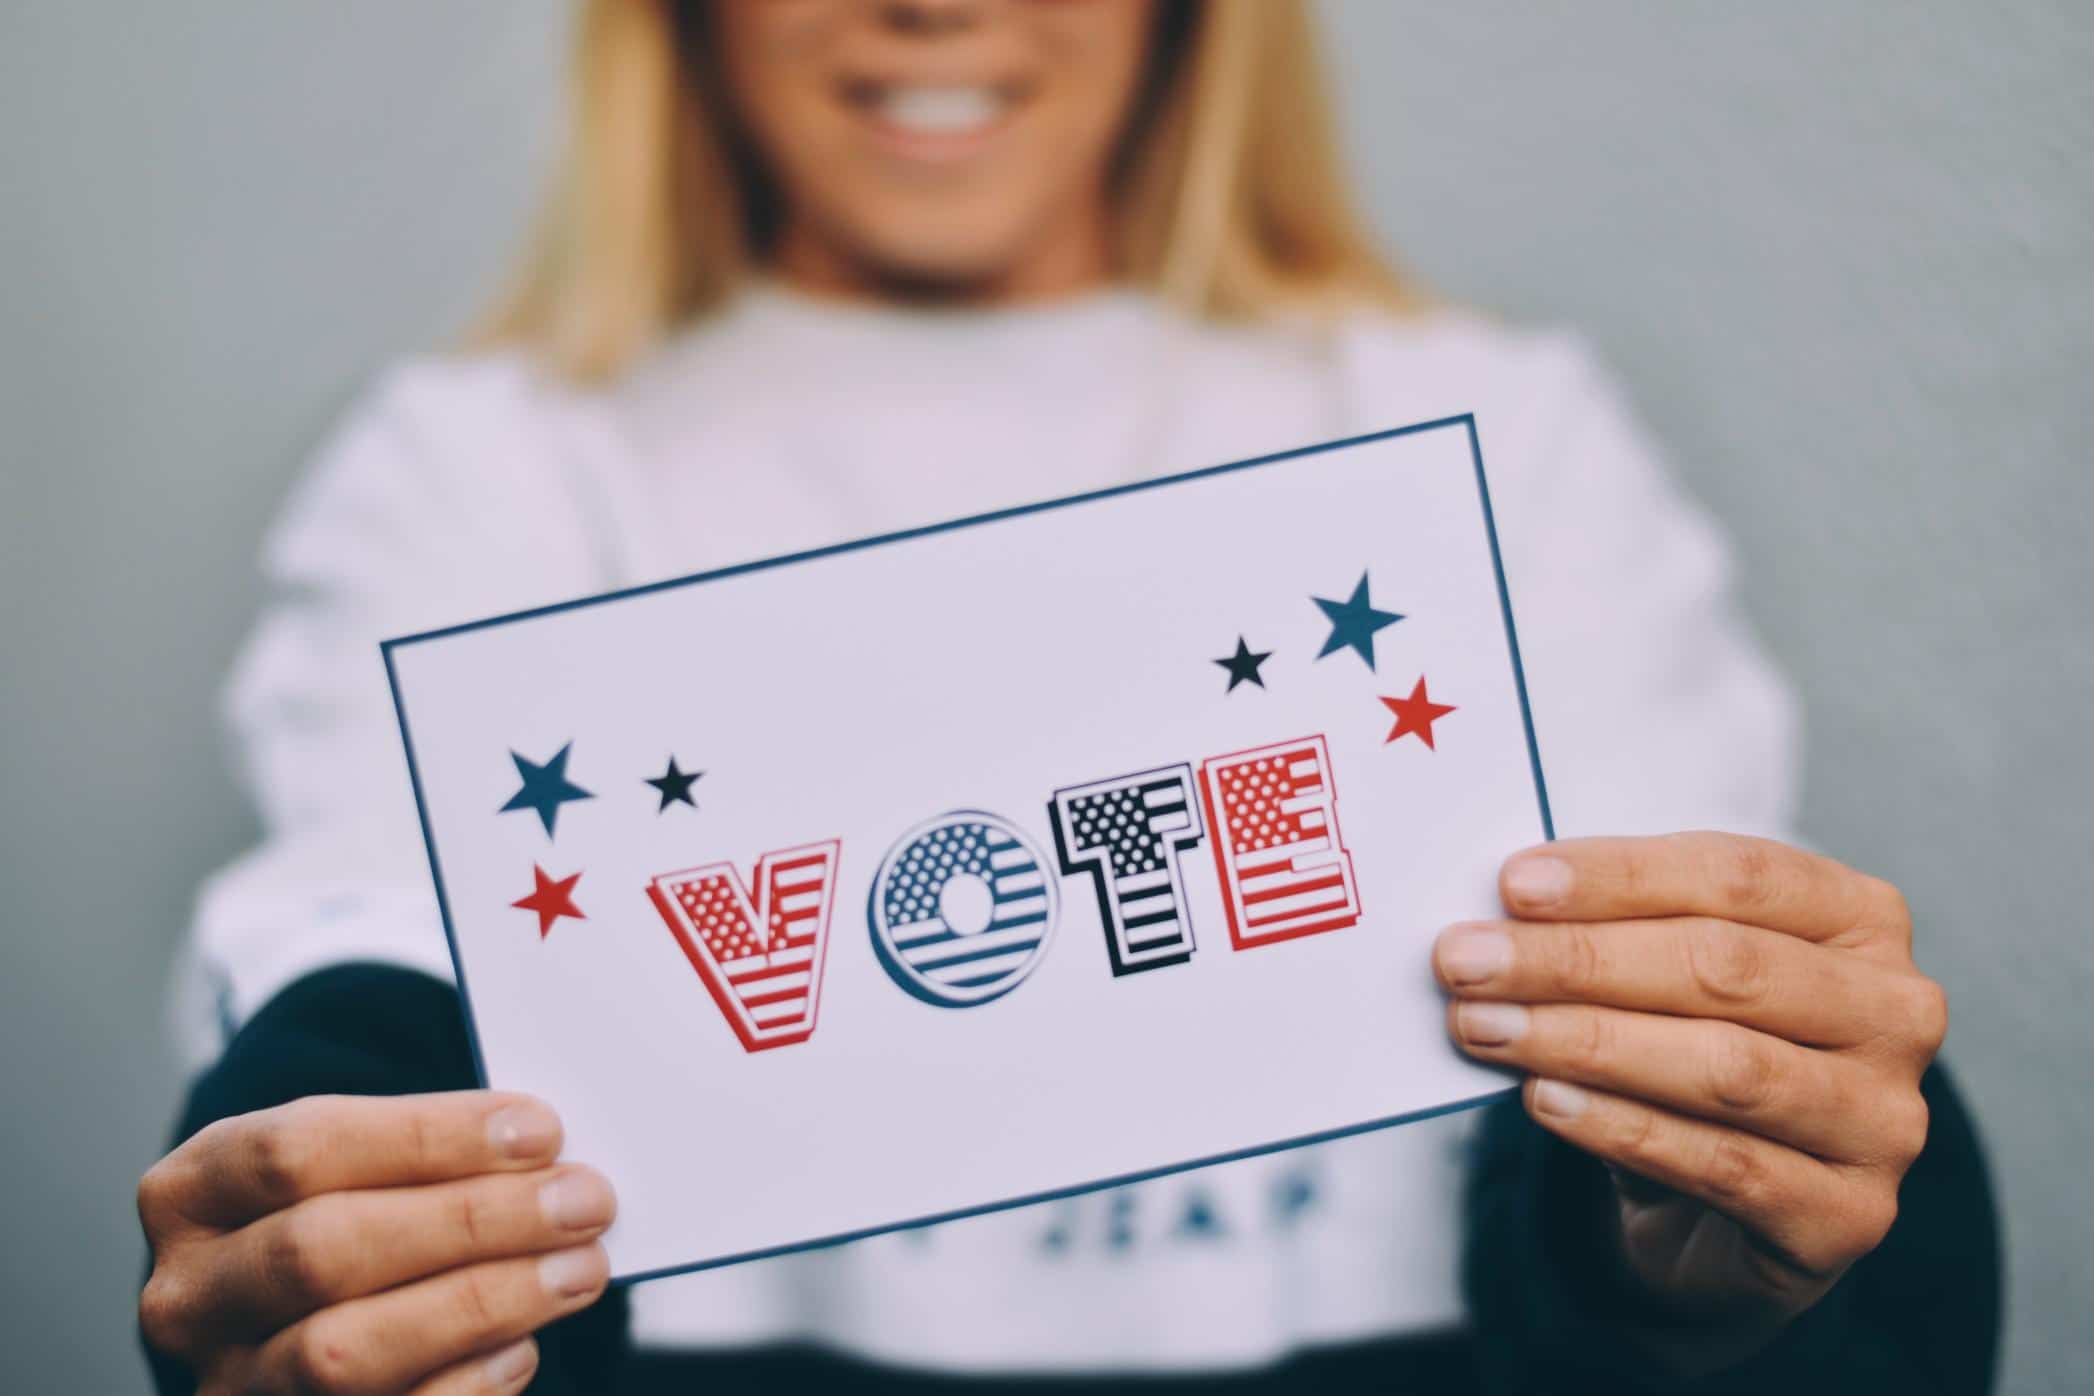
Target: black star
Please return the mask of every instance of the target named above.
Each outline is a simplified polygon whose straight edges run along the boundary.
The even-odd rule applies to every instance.
[[[1232,692],[1239,684],[1247,681],[1261,688],[1265,688],[1259,670],[1263,662],[1271,657],[1271,652],[1251,652],[1243,637],[1239,636],[1234,655],[1212,661],[1227,670],[1230,676],[1227,692]]]
[[[684,773],[679,770],[676,760],[672,754],[664,775],[658,778],[648,778],[644,782],[660,791],[659,813],[667,810],[672,803],[679,801],[696,809],[696,804],[690,793],[692,785],[704,775],[703,771]]]

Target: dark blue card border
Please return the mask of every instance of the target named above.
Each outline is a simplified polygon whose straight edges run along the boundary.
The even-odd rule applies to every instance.
[[[1481,448],[1473,414],[1463,414],[1140,481],[749,562],[384,640],[380,647],[395,708],[438,903],[460,993],[477,1080],[485,1088],[488,1078],[405,706],[393,660],[395,650],[438,639],[740,575],[1114,497],[1176,485],[1395,438],[1460,427],[1466,434],[1489,547],[1542,828],[1548,840],[1555,834]],[[1378,1130],[1469,1109],[1510,1095],[1514,1086],[1453,1103],[1016,1198],[755,1251],[613,1277],[612,1283],[625,1284],[837,1245],[860,1239],[1041,1203]]]

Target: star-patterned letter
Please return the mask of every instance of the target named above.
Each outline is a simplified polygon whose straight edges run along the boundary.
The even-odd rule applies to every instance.
[[[537,813],[549,838],[553,836],[559,807],[567,802],[593,798],[593,794],[568,780],[565,772],[572,746],[571,741],[548,761],[542,764],[532,762],[512,750],[511,756],[523,785],[499,811],[506,812],[529,809]]]
[[[588,919],[573,901],[573,890],[581,875],[580,871],[558,881],[551,878],[535,863],[533,868],[535,884],[533,892],[511,904],[513,908],[531,911],[538,915],[541,940],[545,938],[556,921],[561,918]]]
[[[1345,648],[1353,649],[1372,671],[1375,667],[1374,636],[1378,631],[1403,619],[1403,614],[1382,611],[1373,607],[1370,600],[1368,574],[1364,571],[1350,597],[1344,603],[1316,596],[1311,598],[1333,626],[1331,634],[1317,655],[1318,660]]]
[[[1116,976],[1187,962],[1196,950],[1179,856],[1202,841],[1205,832],[1189,766],[1182,763],[1057,791],[1048,809],[1063,872],[1071,877],[1088,873],[1094,883],[1112,973]]]
[[[750,890],[730,862],[722,861],[654,878],[647,893],[745,1050],[751,1052],[807,1041],[815,1029],[840,848],[836,840],[764,853],[757,863]]]
[[[1433,731],[1433,722],[1456,710],[1455,706],[1433,702],[1428,696],[1425,678],[1421,675],[1408,698],[1381,697],[1380,702],[1396,716],[1396,723],[1384,741],[1391,744],[1406,734],[1418,735],[1428,749],[1436,749]]]
[[[1339,831],[1335,783],[1326,739],[1319,734],[1257,749],[1208,758],[1199,768],[1200,791],[1232,941],[1238,951],[1296,937],[1353,926],[1361,916],[1353,862]]]

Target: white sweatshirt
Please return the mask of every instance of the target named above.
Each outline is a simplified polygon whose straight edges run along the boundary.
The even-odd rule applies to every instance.
[[[383,960],[451,976],[379,654],[381,638],[744,560],[1446,415],[1476,413],[1555,817],[1562,834],[1714,827],[1781,835],[1792,795],[1793,705],[1734,612],[1723,543],[1667,480],[1619,397],[1578,342],[1446,314],[1405,322],[1364,315],[1334,328],[1226,328],[1187,320],[1138,293],[1109,291],[1053,306],[987,313],[848,308],[765,288],[681,335],[609,389],[579,391],[512,355],[417,361],[389,373],[323,452],[269,539],[264,560],[272,595],[229,687],[228,712],[267,838],[205,887],[177,990],[187,1045],[204,1059],[271,995],[305,972],[345,960]],[[638,1287],[635,1335],[653,1345],[741,1344],[800,1337],[888,1361],[979,1370],[1134,1370],[1254,1364],[1301,1345],[1459,1324],[1455,1263],[1465,1117],[1456,1116],[1043,1206]]]

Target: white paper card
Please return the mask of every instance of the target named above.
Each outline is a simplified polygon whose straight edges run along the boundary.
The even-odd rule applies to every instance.
[[[727,1262],[1005,1206],[1389,1124],[1479,1101],[1506,1084],[1451,1049],[1427,956],[1439,927],[1493,911],[1502,856],[1549,833],[1473,422],[1460,418],[750,565],[389,642],[385,649],[434,871],[485,1082],[545,1097],[566,1120],[569,1153],[606,1171],[622,1204],[607,1246],[621,1279]]]

